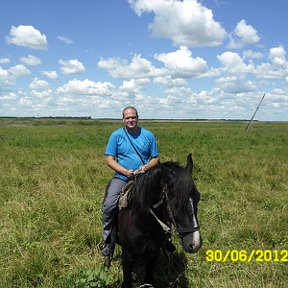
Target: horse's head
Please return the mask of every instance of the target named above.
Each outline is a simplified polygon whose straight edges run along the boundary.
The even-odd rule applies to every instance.
[[[168,168],[169,173],[167,173],[163,184],[166,197],[169,216],[171,219],[181,239],[183,248],[186,252],[193,253],[197,252],[201,248],[202,243],[199,224],[197,216],[197,206],[200,199],[200,194],[192,178],[193,164],[191,153],[187,157],[187,163],[185,168],[174,162],[167,162],[163,163],[164,167]]]

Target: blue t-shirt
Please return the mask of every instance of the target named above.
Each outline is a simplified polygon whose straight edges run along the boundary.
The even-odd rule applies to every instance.
[[[126,128],[120,128],[113,132],[110,137],[105,151],[105,155],[113,156],[117,161],[120,165],[127,169],[135,170],[141,166],[144,165],[132,146],[124,130]],[[129,138],[135,147],[145,163],[149,162],[150,158],[157,157],[158,155],[158,149],[156,141],[154,136],[152,132],[144,128],[139,127],[138,133],[134,135],[129,133],[126,129]],[[115,172],[115,176],[126,181],[129,179],[119,172]]]

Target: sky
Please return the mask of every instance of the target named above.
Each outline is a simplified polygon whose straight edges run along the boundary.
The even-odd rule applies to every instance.
[[[127,106],[135,106],[138,110],[140,119],[250,119],[265,93],[265,97],[254,119],[261,121],[288,121],[288,64],[285,53],[288,48],[287,19],[288,4],[287,0],[141,0],[3,0],[0,4],[1,13],[0,22],[0,116],[19,117],[70,117],[121,118],[122,109]]]

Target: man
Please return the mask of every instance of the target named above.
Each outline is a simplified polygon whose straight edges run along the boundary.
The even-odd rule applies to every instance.
[[[105,266],[109,268],[114,249],[116,240],[116,227],[118,203],[119,197],[121,190],[129,180],[134,177],[133,171],[137,170],[146,171],[157,165],[159,160],[158,149],[155,138],[152,132],[143,128],[138,126],[138,111],[133,107],[130,106],[125,108],[122,113],[124,126],[123,128],[118,129],[111,134],[105,152],[106,162],[109,167],[115,171],[114,176],[111,181],[105,195],[102,207],[103,238],[104,242],[102,251],[102,255],[105,256]]]

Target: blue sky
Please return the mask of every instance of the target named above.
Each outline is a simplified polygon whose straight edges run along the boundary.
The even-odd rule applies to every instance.
[[[264,92],[266,96],[255,118],[262,121],[288,121],[288,65],[286,54],[288,37],[286,33],[288,4],[287,0],[240,0],[152,0],[61,0],[57,1],[39,0],[1,0],[0,35],[0,116],[89,116],[97,118],[106,117],[120,118],[122,109],[129,104],[138,107],[140,118],[167,118],[250,119]]]

